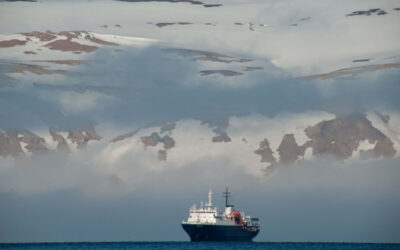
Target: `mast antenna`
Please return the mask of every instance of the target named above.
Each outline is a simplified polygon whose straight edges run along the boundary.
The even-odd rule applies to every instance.
[[[212,191],[210,187],[208,195],[208,200],[207,207],[210,208],[212,207]]]
[[[233,205],[230,205],[228,201],[228,200],[231,196],[231,192],[228,191],[228,187],[226,187],[226,191],[224,193],[223,191],[223,196],[225,199],[225,207],[233,207]]]

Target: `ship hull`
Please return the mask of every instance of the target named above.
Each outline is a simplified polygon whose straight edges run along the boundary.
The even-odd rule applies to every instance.
[[[191,224],[182,224],[183,229],[186,231],[192,241],[250,241],[258,234],[259,230],[250,230],[239,225],[226,226],[218,225],[213,225]]]

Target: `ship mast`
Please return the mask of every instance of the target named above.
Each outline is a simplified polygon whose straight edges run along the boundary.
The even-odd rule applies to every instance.
[[[228,202],[229,197],[231,197],[231,192],[228,191],[228,187],[226,187],[226,191],[224,193],[223,191],[223,196],[225,199],[225,207],[233,207],[233,205],[230,205]]]
[[[208,197],[208,201],[207,205],[208,209],[211,209],[212,207],[212,191],[213,190],[209,189]]]

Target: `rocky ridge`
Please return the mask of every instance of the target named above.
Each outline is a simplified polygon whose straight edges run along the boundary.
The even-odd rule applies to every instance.
[[[192,140],[189,144],[197,147],[200,143],[206,148],[217,150],[218,146],[212,146],[212,144],[221,145],[221,149],[226,148],[224,152],[229,155],[231,150],[239,150],[230,147],[236,147],[240,145],[241,151],[250,151],[246,148],[253,148],[251,152],[260,157],[258,161],[273,169],[281,165],[290,165],[298,162],[326,156],[332,156],[339,161],[344,161],[351,158],[369,159],[373,158],[384,157],[391,158],[396,156],[397,152],[392,139],[375,127],[370,120],[368,120],[364,114],[353,114],[345,116],[339,116],[333,119],[327,120],[323,120],[311,126],[306,127],[303,132],[307,139],[299,144],[296,135],[292,133],[283,134],[279,142],[274,142],[276,146],[272,147],[270,141],[271,138],[265,137],[254,148],[254,140],[249,142],[247,138],[229,135],[229,119],[222,119],[214,121],[201,122],[201,125],[207,125],[215,135],[211,136],[211,140],[207,140],[202,141]],[[155,127],[149,128],[145,131],[154,131],[147,135],[138,135],[138,138],[144,146],[145,150],[152,148],[156,149],[159,161],[167,161],[167,150],[173,151],[176,146],[181,143],[188,145],[187,142],[178,141],[175,137],[177,128],[169,129],[169,135],[162,137],[159,133],[162,127]],[[384,117],[383,122],[387,121],[388,116],[380,114],[377,118]],[[125,140],[136,140],[130,137]],[[237,140],[243,143],[238,145]],[[179,134],[184,133],[184,131],[180,131]],[[212,152],[205,153],[212,155]],[[268,132],[268,127],[264,129]],[[191,137],[188,133],[186,136]],[[162,145],[161,149],[158,145]]]
[[[303,131],[305,140],[300,137],[298,133],[283,133],[281,137],[263,136],[259,133],[254,135],[252,131],[244,131],[244,134],[236,134],[230,130],[231,125],[228,118],[204,122],[198,124],[208,131],[209,140],[199,135],[194,136],[182,129],[180,121],[163,124],[159,126],[152,126],[120,135],[109,141],[104,147],[112,147],[115,151],[121,146],[126,149],[127,145],[135,146],[132,157],[140,157],[140,145],[144,151],[154,152],[156,159],[160,162],[168,162],[169,154],[173,152],[173,160],[176,161],[177,157],[188,157],[177,152],[196,152],[201,148],[204,155],[213,155],[215,150],[227,156],[236,151],[236,157],[251,160],[253,165],[258,161],[268,173],[283,165],[292,165],[298,162],[326,156],[339,161],[344,161],[351,158],[368,159],[383,157],[389,158],[398,157],[400,146],[394,143],[399,141],[400,135],[389,135],[386,130],[381,130],[374,126],[378,120],[371,121],[366,115],[357,113],[345,116],[339,116],[332,119],[322,120],[312,125],[306,127]],[[51,127],[49,131],[50,137],[42,137],[27,130],[0,130],[0,156],[5,157],[9,156],[16,157],[34,155],[58,151],[72,153],[77,150],[85,149],[90,141],[98,141],[102,140],[93,127],[67,130]],[[383,124],[392,126],[390,116],[381,112],[375,112],[375,117]],[[192,155],[193,159],[200,156]],[[269,131],[268,126],[263,131]]]
[[[25,155],[32,155],[45,153],[55,151],[69,152],[73,149],[82,149],[86,147],[89,141],[98,141],[102,139],[97,133],[93,127],[78,129],[71,129],[67,130],[50,127],[49,130],[50,139],[46,139],[26,129],[6,129],[0,130],[0,156],[6,157],[8,156],[17,157]],[[53,143],[57,144],[55,148],[51,147]]]

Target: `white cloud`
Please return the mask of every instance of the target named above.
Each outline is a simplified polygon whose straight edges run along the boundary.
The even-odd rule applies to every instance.
[[[59,99],[60,97],[60,102],[64,110],[68,113],[77,113],[90,110],[96,106],[102,104],[99,102],[103,101],[107,101],[104,99],[110,99],[112,98],[95,92],[86,92],[82,93],[68,92],[64,92],[60,94]]]

